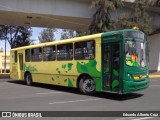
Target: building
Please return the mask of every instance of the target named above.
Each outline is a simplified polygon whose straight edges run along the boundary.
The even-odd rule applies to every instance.
[[[0,50],[0,74],[5,73],[10,73],[10,53],[8,52],[6,52],[6,70],[5,67],[5,52],[4,54],[2,47]]]

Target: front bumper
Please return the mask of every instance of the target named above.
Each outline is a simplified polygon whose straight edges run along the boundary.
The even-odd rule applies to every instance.
[[[123,91],[121,92],[126,93],[132,93],[132,92],[141,90],[145,89],[149,87],[149,80],[150,82],[149,78],[144,79],[146,80],[138,81],[123,81],[124,85],[123,87]]]

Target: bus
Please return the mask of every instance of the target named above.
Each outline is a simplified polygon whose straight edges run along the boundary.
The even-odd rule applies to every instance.
[[[17,80],[21,80],[25,81],[27,85],[31,85],[34,83],[41,83],[78,88],[84,94],[92,94],[96,92],[110,92],[120,94],[126,94],[145,89],[149,86],[149,79],[148,58],[147,41],[144,33],[138,30],[128,29],[123,29],[125,30],[120,30],[79,37],[58,41],[44,43],[12,49],[10,54],[11,54],[10,74],[11,78]]]

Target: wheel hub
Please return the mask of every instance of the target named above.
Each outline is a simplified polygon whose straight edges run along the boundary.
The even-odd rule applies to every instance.
[[[87,79],[84,81],[83,88],[88,92],[90,92],[95,90],[95,85],[93,80],[91,79]]]

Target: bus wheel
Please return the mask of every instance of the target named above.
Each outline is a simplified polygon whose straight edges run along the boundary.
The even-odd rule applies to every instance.
[[[27,73],[25,76],[25,81],[28,86],[31,86],[33,84],[32,79],[32,77],[30,73]]]
[[[95,83],[93,79],[89,77],[84,77],[80,80],[79,84],[79,88],[82,93],[85,94],[91,95],[95,93]]]

